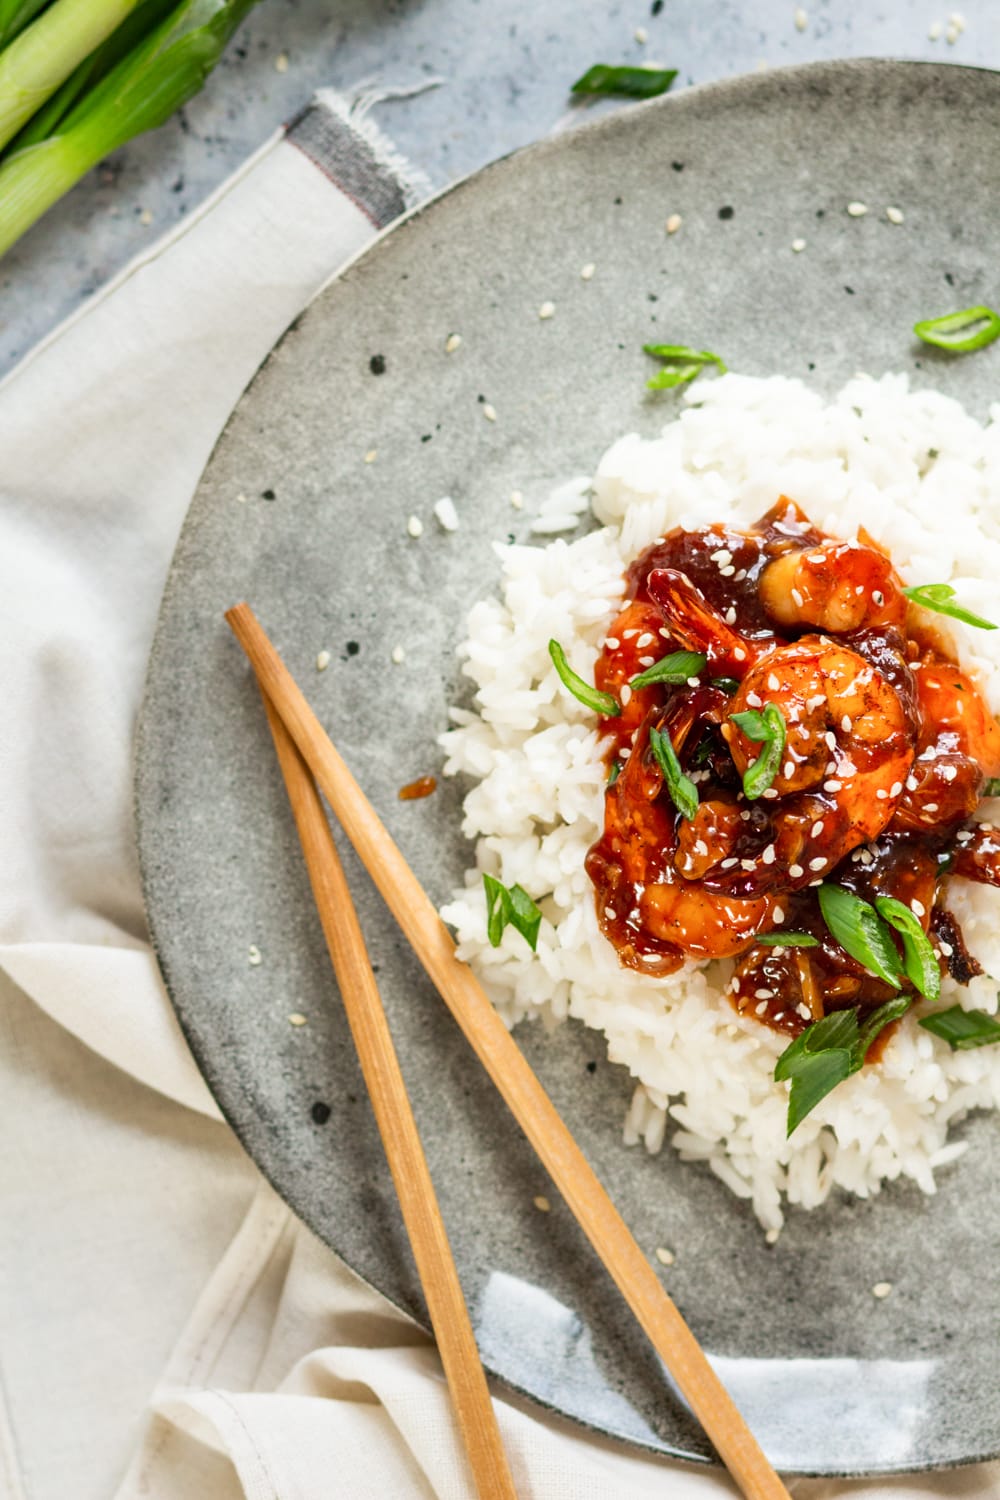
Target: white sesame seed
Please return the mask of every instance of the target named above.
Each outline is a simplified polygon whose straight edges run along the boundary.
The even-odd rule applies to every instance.
[[[876,798],[879,800],[888,800],[888,793],[884,789],[880,788],[876,790]]]
[[[772,691],[778,691],[780,687],[779,680],[775,674],[772,673],[768,675],[767,684],[768,688]]]
[[[803,1019],[807,1020],[811,1019],[812,1014],[808,1007],[804,1002],[800,1002],[796,1008],[797,1012]]]
[[[696,687],[700,686],[700,679],[696,676],[692,676],[687,679],[687,685],[691,687]]]
[[[407,522],[407,531],[410,537],[415,538],[419,538],[423,532],[423,524],[417,516],[411,515]]]
[[[636,639],[636,649],[643,649],[655,643],[655,637],[651,633],[645,632]]]
[[[865,215],[868,211],[867,207],[864,203],[857,201],[853,201],[847,205],[847,214],[852,217],[860,217]]]
[[[621,686],[619,693],[620,702],[622,707],[626,707],[631,699],[633,689],[626,683]]]
[[[840,780],[834,779],[829,779],[823,782],[823,789],[832,793],[840,791],[843,784]]]
[[[917,917],[921,917],[926,914],[926,910],[923,904],[919,899],[914,897],[910,903],[911,908]]]
[[[874,855],[867,849],[861,851],[861,862],[864,867],[870,866],[874,861]]]
[[[892,1291],[892,1284],[887,1282],[878,1282],[872,1288],[872,1295],[878,1299],[883,1299],[889,1296]]]
[[[318,654],[316,660],[316,670],[322,672],[326,670],[329,665],[331,658],[331,654],[328,649],[323,649]]]
[[[913,775],[908,775],[905,785],[907,790],[912,792],[916,790],[919,784],[917,780]]]
[[[735,606],[731,605],[727,609],[724,616],[725,622],[730,625],[735,623],[737,614]]]
[[[943,28],[941,21],[935,19],[931,24],[928,30],[928,40],[935,41],[941,38]]]
[[[581,279],[588,281],[592,279],[596,270],[596,265],[590,261],[582,267],[580,273]]]
[[[679,230],[682,224],[682,216],[678,213],[673,213],[667,218],[665,227],[667,235],[673,235]]]
[[[790,592],[794,602],[798,608],[802,608],[804,601],[803,596],[799,590],[793,587]]]
[[[817,872],[825,868],[828,863],[827,859],[821,857],[817,857],[809,861],[809,869],[815,872]]]
[[[538,316],[540,320],[547,320],[553,318],[555,311],[555,304],[550,301],[545,301],[540,306],[538,312]]]
[[[749,691],[746,696],[746,701],[751,707],[756,708],[761,707],[763,701],[755,691]]]
[[[646,668],[653,666],[656,661],[656,657],[646,654],[648,655],[643,655],[638,658],[638,663],[641,667]]]
[[[821,835],[825,826],[824,822],[821,818],[812,824],[811,835],[814,838]]]
[[[620,641],[617,637],[608,636],[604,643],[607,648],[611,650],[617,650],[620,646]]]
[[[763,863],[769,865],[774,863],[776,858],[776,853],[774,845],[770,844],[764,850],[761,857]]]
[[[648,33],[644,27],[638,25],[634,32],[634,37],[636,42],[641,45],[647,44],[648,38]]]
[[[461,334],[453,333],[447,337],[444,348],[447,354],[452,354],[461,346],[462,340]]]
[[[728,565],[720,569],[720,574],[722,577],[729,578],[733,577],[735,573],[735,567],[731,565]]]
[[[732,562],[732,552],[725,548],[721,548],[710,555],[710,560],[716,563],[718,567],[722,568]]]
[[[294,1012],[289,1014],[287,1018],[289,1023],[296,1028],[307,1025],[307,1017],[303,1014],[299,1012]]]
[[[970,841],[974,836],[972,831],[968,830],[961,830],[956,836],[956,841],[961,844],[964,844]]]
[[[935,803],[927,803],[924,810],[929,813],[937,812],[939,804]]]
[[[494,422],[497,420],[497,414],[495,409],[492,404],[487,402],[483,404],[482,409],[483,416],[487,421]]]
[[[791,865],[789,868],[789,875],[794,879],[800,878],[804,873],[803,867],[796,863]]]
[[[791,248],[794,253],[801,253],[806,247],[806,241],[801,238],[797,238],[791,242]]]
[[[806,708],[808,712],[812,712],[825,703],[826,699],[824,694],[819,694],[808,699],[806,703]]]
[[[903,789],[903,784],[900,780],[893,783],[890,789],[890,797],[898,797],[901,793]]]
[[[886,217],[891,224],[898,225],[904,223],[904,216],[899,208],[892,206],[886,207]]]
[[[152,225],[154,216],[151,210],[147,208],[142,210],[139,216],[139,222],[144,226]],[[287,67],[287,58],[286,65]]]
[[[635,639],[640,633],[638,629],[632,628],[624,631],[622,638],[625,640]]]
[[[952,765],[941,767],[940,775],[947,781],[953,781],[957,775],[957,768]]]
[[[396,645],[391,652],[391,659],[394,664],[399,665],[403,663],[405,659],[405,649],[400,645]]]
[[[803,8],[799,7],[795,9],[793,18],[795,27],[799,32],[804,32],[808,24],[808,14]]]
[[[755,998],[763,1000],[774,998],[776,992],[774,990],[767,988],[759,988],[754,991]]]
[[[950,23],[946,30],[945,35],[946,42],[950,45],[954,45],[957,41],[960,35],[960,29]]]
[[[954,948],[949,944],[943,940],[939,940],[939,944],[938,944],[941,954],[947,958],[953,956]]]
[[[789,779],[794,775],[795,765],[793,761],[789,760],[785,762],[783,769],[783,774],[787,780]]]
[[[536,1209],[541,1212],[546,1213],[550,1212],[551,1208],[551,1204],[547,1197],[543,1195],[538,1195],[533,1198],[533,1204]]]
[[[767,1009],[767,1003],[766,1000],[756,1004],[754,1008],[757,1015],[763,1015]]]
[[[276,56],[274,64],[275,70],[280,73],[284,73],[288,71],[289,63],[289,59],[287,53],[281,52]]]
[[[252,966],[257,966],[261,964],[262,960],[262,955],[257,945],[251,944],[248,949],[248,963]]]
[[[371,449],[366,452],[364,456],[364,461],[366,464],[370,464],[374,462],[377,456],[377,449]]]
[[[675,1260],[675,1256],[673,1252],[661,1246],[656,1248],[655,1253],[657,1259],[662,1265],[667,1266],[674,1264]]]
[[[736,647],[733,652],[734,659],[741,662],[746,659],[746,653],[745,649],[741,647]]]
[[[745,871],[752,871],[755,866],[755,861],[752,859],[741,859],[740,862],[741,868]]]
[[[522,491],[515,490],[510,493],[509,500],[512,507],[517,510],[523,509],[524,503],[524,497]]]
[[[762,797],[767,800],[777,800],[779,794],[772,786],[762,793]]]
[[[737,865],[739,861],[736,857],[729,857],[721,861],[721,869],[729,869]]]
[[[434,504],[433,511],[435,516],[444,531],[453,532],[459,528],[459,517],[453,501],[449,496],[443,496]]]

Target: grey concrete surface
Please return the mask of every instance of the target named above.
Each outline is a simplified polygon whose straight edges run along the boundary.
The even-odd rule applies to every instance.
[[[659,62],[680,69],[675,89],[771,65],[856,56],[917,58],[1000,66],[1000,18],[994,0],[963,0],[964,31],[949,45],[947,0],[887,0],[860,6],[853,0],[803,0],[800,16],[793,0],[476,0],[266,0],[251,14],[202,93],[167,125],[121,149],[96,169],[0,262],[0,372],[9,369],[36,341],[200,201],[281,123],[293,115],[319,84],[349,89],[364,81],[407,86],[437,76],[442,84],[428,93],[379,105],[375,116],[398,145],[439,187],[557,128],[571,108],[567,89],[591,62]],[[936,21],[942,29],[937,41],[928,34]]]

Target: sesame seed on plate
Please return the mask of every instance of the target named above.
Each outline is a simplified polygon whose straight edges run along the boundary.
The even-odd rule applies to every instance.
[[[593,262],[589,262],[582,267],[580,273],[581,279],[588,281],[592,279],[596,270],[596,266]]]
[[[551,1208],[551,1204],[547,1197],[543,1195],[538,1195],[533,1198],[533,1204],[536,1209],[541,1212],[546,1213],[550,1212]]]
[[[893,1290],[891,1282],[878,1282],[872,1288],[872,1292],[873,1296],[880,1300],[889,1296]]]
[[[415,538],[419,538],[423,532],[423,524],[417,516],[411,515],[407,522],[407,532],[410,537]]]
[[[806,247],[806,241],[802,238],[797,238],[791,242],[791,248],[794,253],[801,253]]]
[[[847,205],[846,213],[852,217],[861,217],[868,213],[867,205],[858,201],[853,201]]]
[[[377,449],[371,449],[366,452],[364,456],[364,461],[366,464],[370,464],[374,462],[377,456]]]
[[[555,304],[550,301],[545,301],[540,306],[538,312],[538,316],[540,320],[547,320],[552,318],[555,313]]]
[[[797,7],[794,12],[793,19],[796,30],[803,32],[807,29],[808,23],[808,16],[806,11],[801,7]]]
[[[326,670],[329,665],[331,658],[331,654],[328,649],[323,649],[318,654],[316,660],[316,670],[322,672]]]
[[[824,821],[821,819],[813,823],[811,831],[811,836],[815,838],[821,835],[824,829]]]
[[[772,913],[772,919],[774,923],[780,925],[784,920],[785,915],[784,910],[780,907],[775,907]]]
[[[828,863],[827,859],[821,857],[817,857],[809,861],[809,869],[816,872],[826,867]]]
[[[404,648],[400,645],[396,645],[391,652],[391,659],[394,664],[402,664],[405,659],[405,653]]]
[[[248,949],[248,962],[250,966],[259,966],[262,962],[262,955],[257,945],[251,944]]]
[[[728,609],[726,610],[724,618],[727,624],[734,624],[736,620],[737,614],[735,606],[730,605]]]
[[[943,27],[941,20],[934,20],[931,24],[928,30],[928,40],[935,41],[941,38]]]
[[[452,354],[459,348],[462,342],[462,337],[457,333],[452,333],[447,338],[444,346],[446,354]]]
[[[678,213],[673,213],[666,220],[665,228],[668,235],[674,235],[680,228],[682,224],[682,216]]]
[[[509,500],[512,507],[517,510],[523,509],[524,503],[524,497],[522,491],[515,490],[510,493]]]
[[[275,70],[280,73],[284,73],[288,71],[289,65],[289,59],[287,53],[281,52],[276,56],[274,64]]]
[[[640,45],[646,44],[648,40],[648,32],[644,27],[640,26],[635,28],[634,35],[635,41]]]
[[[675,1260],[675,1254],[665,1247],[660,1246],[656,1248],[655,1253],[657,1259],[662,1265],[667,1266],[674,1264]]]
[[[700,686],[700,679],[696,676],[692,676],[687,679],[687,685],[691,687],[696,687]]]
[[[886,207],[886,217],[891,224],[898,225],[904,223],[904,216],[901,210],[893,206]]]
[[[487,402],[482,405],[482,412],[484,417],[487,421],[494,422],[497,420],[497,414],[495,409],[491,403]]]
[[[299,1012],[294,1012],[289,1014],[287,1018],[289,1023],[293,1026],[298,1027],[307,1025],[307,1017],[303,1014]]]

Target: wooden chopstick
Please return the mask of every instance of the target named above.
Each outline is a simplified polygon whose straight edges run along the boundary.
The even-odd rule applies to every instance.
[[[275,708],[400,927],[596,1251],[743,1493],[753,1500],[789,1500],[789,1496],[694,1337],[470,969],[455,956],[453,940],[430,901],[306,701],[248,604],[242,603],[229,610],[225,617],[248,657],[264,693]]]
[[[347,881],[313,778],[266,694],[263,699],[302,847],[313,893],[429,1309],[431,1321],[480,1500],[517,1500],[485,1377],[438,1203]]]

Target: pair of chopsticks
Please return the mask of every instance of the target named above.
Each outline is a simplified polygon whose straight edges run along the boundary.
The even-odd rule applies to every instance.
[[[226,618],[257,676],[303,847],[312,887],[416,1260],[457,1417],[481,1500],[517,1500],[464,1300],[358,921],[317,789],[318,785],[416,954],[743,1493],[752,1500],[789,1500],[788,1492],[768,1462],[708,1360],[468,966],[456,958],[452,937],[246,603],[227,611]]]

